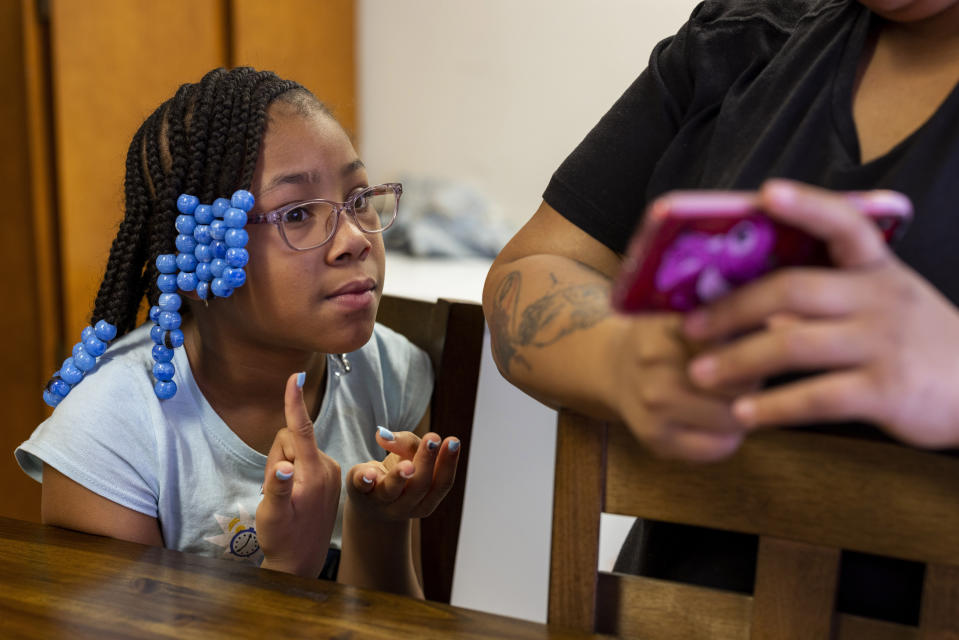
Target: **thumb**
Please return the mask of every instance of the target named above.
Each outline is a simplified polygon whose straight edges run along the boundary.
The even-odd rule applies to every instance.
[[[265,476],[263,490],[265,500],[273,500],[288,499],[292,492],[294,467],[292,463],[283,459],[271,468],[267,469]]]

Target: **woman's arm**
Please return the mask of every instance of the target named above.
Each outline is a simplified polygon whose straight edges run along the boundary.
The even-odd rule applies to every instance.
[[[570,408],[587,414],[626,422],[638,439],[660,455],[701,460],[721,458],[738,448],[743,428],[731,415],[728,392],[694,390],[685,371],[694,346],[682,337],[682,316],[668,312],[626,316],[614,313],[609,305],[610,281],[620,267],[621,258],[545,203],[502,251],[490,270],[484,291],[484,310],[490,329],[494,359],[504,376],[529,394],[550,406]]]
[[[49,465],[44,465],[41,504],[41,516],[44,523],[81,531],[154,546],[163,546],[162,534],[157,519],[122,506],[95,493],[72,480]]]

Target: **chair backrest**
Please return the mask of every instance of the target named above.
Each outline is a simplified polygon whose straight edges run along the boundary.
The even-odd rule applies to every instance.
[[[432,302],[383,295],[376,320],[402,334],[429,354],[434,368],[435,382],[431,406],[431,429],[444,437],[453,435],[461,440],[464,454],[460,458],[455,482],[448,495],[431,516],[422,520],[420,553],[425,595],[431,600],[449,603],[459,533],[484,332],[484,319],[481,306],[477,303],[444,299]]]
[[[622,425],[605,423],[562,410],[559,414],[548,623],[572,628],[653,639],[674,638],[959,638],[959,458],[885,442],[794,430],[773,431],[751,435],[737,454],[722,463],[699,465],[660,460],[645,451]],[[597,571],[600,512],[756,534],[760,537],[754,592],[748,595],[644,577]],[[919,628],[838,613],[835,609],[841,549],[926,562]]]

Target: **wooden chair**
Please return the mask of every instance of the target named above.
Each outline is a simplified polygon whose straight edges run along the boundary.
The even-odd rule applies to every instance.
[[[484,332],[484,319],[481,306],[477,303],[440,299],[434,303],[392,296],[383,295],[376,320],[404,335],[430,355],[435,375],[435,383],[431,406],[431,429],[443,436],[456,436],[462,443],[464,455],[459,460],[455,484],[445,499],[431,516],[421,521],[421,556],[425,596],[431,600],[449,603],[459,533]]]
[[[897,638],[959,638],[959,458],[905,447],[894,443],[791,430],[752,434],[737,454],[720,464],[696,465],[657,459],[642,449],[623,425],[602,423],[564,410],[559,414],[548,623],[579,629],[654,639],[673,638],[863,638],[883,640]],[[597,572],[599,525],[601,511],[759,535],[759,545],[754,592],[748,595],[637,576]],[[919,628],[835,612],[841,548],[926,563]]]

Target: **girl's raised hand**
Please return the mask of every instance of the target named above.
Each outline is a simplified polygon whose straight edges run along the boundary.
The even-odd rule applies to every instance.
[[[265,556],[263,567],[316,578],[323,568],[336,518],[341,486],[341,478],[339,464],[316,447],[313,423],[309,416],[302,394],[303,373],[292,375],[287,382],[284,400],[287,426],[277,433],[267,459],[262,501],[257,509],[255,522],[258,540]]]
[[[766,183],[761,192],[763,206],[772,217],[802,229],[826,242],[837,268],[798,268],[779,271],[736,291],[707,308],[686,317],[685,334],[693,339],[716,340],[751,332],[693,360],[688,371],[692,380],[704,388],[754,381],[785,372],[819,372],[801,380],[743,396],[733,406],[734,415],[752,428],[848,420],[869,421],[909,444],[940,448],[959,444],[959,395],[954,392],[959,372],[959,313],[936,289],[898,259],[885,244],[876,226],[839,194],[778,179]]]
[[[454,482],[459,453],[459,439],[447,438],[444,442],[436,433],[427,433],[422,438],[409,431],[395,433],[379,426],[376,439],[389,453],[383,462],[373,461],[356,465],[347,474],[347,489],[351,508],[358,515],[380,521],[397,522],[429,516],[446,495]]]

